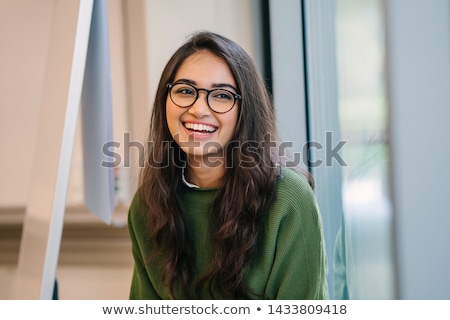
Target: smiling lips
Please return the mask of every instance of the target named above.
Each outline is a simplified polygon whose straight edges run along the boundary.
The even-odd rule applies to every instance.
[[[215,132],[218,128],[214,126],[205,124],[191,123],[189,123],[185,122],[187,123],[183,123],[184,127],[190,131],[192,131],[196,133],[205,134],[209,134]]]

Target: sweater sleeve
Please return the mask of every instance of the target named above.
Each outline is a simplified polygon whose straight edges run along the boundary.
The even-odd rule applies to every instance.
[[[328,299],[327,270],[327,263],[321,218],[314,194],[308,183],[298,175],[286,174],[277,194],[277,210],[278,214],[273,224],[278,226],[277,230],[274,260],[266,290],[268,299],[310,300],[317,299]]]
[[[134,259],[134,266],[131,285],[129,298],[132,300],[155,300],[160,298],[154,287],[148,274],[144,263],[145,253],[141,244],[144,240],[145,230],[145,224],[143,220],[143,207],[139,202],[138,197],[135,197],[130,207],[128,217],[128,224],[129,232],[132,244],[132,252]]]

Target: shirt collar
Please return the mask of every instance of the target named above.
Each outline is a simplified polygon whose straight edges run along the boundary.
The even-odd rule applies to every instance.
[[[181,175],[182,181],[183,183],[190,188],[201,188],[198,185],[192,184],[187,181],[185,177],[185,169],[183,166]]]

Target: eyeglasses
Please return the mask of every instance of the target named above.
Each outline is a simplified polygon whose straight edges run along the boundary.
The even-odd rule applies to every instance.
[[[217,113],[225,113],[230,111],[236,103],[236,100],[242,99],[241,95],[235,93],[221,88],[210,90],[202,88],[197,88],[189,84],[182,82],[175,83],[170,83],[166,85],[169,90],[169,95],[173,103],[178,106],[184,108],[192,106],[198,99],[200,90],[206,92],[206,100],[208,105],[211,110]]]

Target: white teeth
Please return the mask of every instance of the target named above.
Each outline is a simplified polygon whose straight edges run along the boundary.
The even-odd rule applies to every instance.
[[[213,132],[217,129],[215,127],[203,124],[191,123],[185,123],[185,127],[188,129],[196,131],[204,131],[209,132]]]

